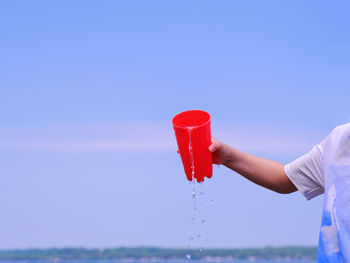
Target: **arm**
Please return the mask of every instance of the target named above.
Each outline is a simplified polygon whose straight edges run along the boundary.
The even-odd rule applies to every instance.
[[[212,153],[213,159],[213,163],[222,164],[240,174],[249,180],[259,185],[279,193],[291,193],[297,190],[293,183],[289,180],[284,171],[284,165],[278,162],[254,156],[234,148],[213,138],[213,144],[208,148]]]

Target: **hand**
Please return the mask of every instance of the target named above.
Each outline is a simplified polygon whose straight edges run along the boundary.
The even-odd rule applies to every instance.
[[[229,160],[230,155],[229,146],[224,143],[219,141],[213,137],[212,138],[212,143],[209,147],[209,151],[212,152],[212,159],[214,164],[221,164],[225,165]]]

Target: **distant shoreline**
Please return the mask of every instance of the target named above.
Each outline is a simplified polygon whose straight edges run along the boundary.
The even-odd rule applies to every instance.
[[[88,248],[58,248],[36,249],[22,249],[0,250],[0,260],[52,260],[56,261],[63,260],[111,260],[127,262],[138,261],[138,262],[167,260],[176,261],[186,261],[186,256],[192,260],[212,261],[221,262],[236,260],[249,260],[253,261],[258,260],[315,260],[317,253],[317,247],[302,246],[294,247],[274,247],[252,248],[234,248],[230,249],[226,248],[204,249],[201,251],[197,249],[167,248],[149,247],[125,247],[98,249]]]

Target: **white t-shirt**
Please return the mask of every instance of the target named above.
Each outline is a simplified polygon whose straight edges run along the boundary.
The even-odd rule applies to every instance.
[[[309,200],[323,193],[324,193],[324,170],[323,150],[322,143],[313,147],[311,151],[303,156],[288,164],[284,168],[285,172],[287,176],[301,193]]]
[[[334,129],[321,143],[317,145],[308,153],[294,161],[286,165],[284,169],[287,176],[296,187],[308,200],[325,192],[321,227],[320,232],[318,255],[318,262],[350,262],[350,161],[350,122]]]

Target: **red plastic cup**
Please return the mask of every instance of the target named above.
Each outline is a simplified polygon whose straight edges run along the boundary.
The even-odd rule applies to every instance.
[[[195,178],[199,182],[203,182],[205,177],[210,178],[212,177],[212,155],[208,148],[211,144],[210,116],[207,112],[199,110],[189,110],[181,113],[175,116],[172,121],[180,155],[182,160],[187,179],[191,181]]]

